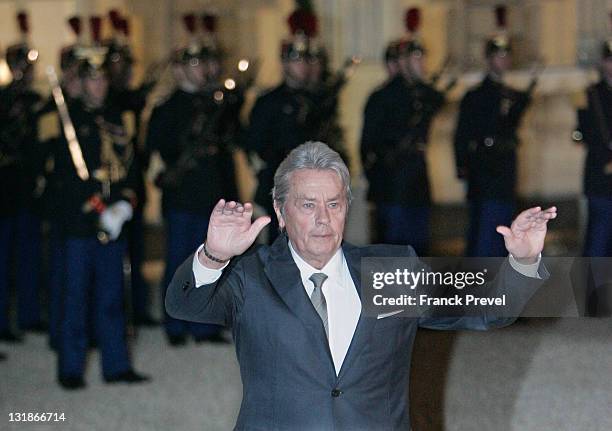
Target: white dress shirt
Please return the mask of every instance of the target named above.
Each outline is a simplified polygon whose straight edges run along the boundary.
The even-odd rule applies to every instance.
[[[315,273],[323,273],[328,276],[322,286],[322,290],[326,300],[328,317],[329,346],[337,375],[338,374],[350,345],[361,313],[361,301],[356,289],[341,248],[340,247],[327,264],[320,270],[311,266],[300,257],[289,241],[289,248],[294,261],[299,269],[303,285],[309,298],[314,290],[314,283],[308,279]]]

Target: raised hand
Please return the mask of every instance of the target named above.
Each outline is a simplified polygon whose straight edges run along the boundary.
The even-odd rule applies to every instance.
[[[557,211],[556,207],[551,207],[545,210],[540,207],[533,207],[520,213],[512,223],[510,227],[504,226],[498,226],[496,231],[504,236],[505,245],[507,250],[516,258],[528,263],[537,261],[539,255],[543,249],[545,236],[547,231],[547,222],[557,217]]]
[[[242,204],[234,201],[227,202],[222,198],[216,205],[213,210],[210,217],[206,241],[206,251],[211,255],[220,260],[228,260],[235,256],[240,255],[251,246],[260,232],[272,220],[267,216],[261,216],[252,223],[253,207],[251,203]],[[204,253],[200,252],[199,258],[202,263],[209,267],[220,267],[221,265],[204,257]]]

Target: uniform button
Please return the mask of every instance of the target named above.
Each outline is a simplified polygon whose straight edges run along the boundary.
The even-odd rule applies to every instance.
[[[485,146],[490,147],[494,145],[494,139],[490,137],[486,137],[484,141]]]
[[[190,287],[190,283],[189,282],[185,282],[182,287],[184,289],[182,290],[186,290]]]
[[[343,392],[339,389],[336,388],[331,391],[331,396],[334,397],[339,397],[342,393]]]

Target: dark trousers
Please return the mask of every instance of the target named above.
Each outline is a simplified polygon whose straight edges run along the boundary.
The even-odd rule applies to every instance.
[[[23,210],[17,216],[0,217],[0,332],[10,329],[9,318],[9,288],[11,279],[14,278],[17,302],[17,322],[20,329],[27,329],[39,324],[41,320],[40,303],[40,281],[39,277],[41,261],[41,226],[40,219],[27,210]],[[13,273],[11,269],[13,258],[16,265]]]
[[[584,257],[612,257],[612,198],[590,196],[588,199],[588,224],[584,248]]]
[[[49,301],[49,343],[51,347],[55,349],[59,348],[60,330],[62,303],[62,291],[65,281],[66,268],[65,241],[56,222],[51,222],[50,226],[49,245],[48,283]]]
[[[67,266],[64,287],[62,291],[62,312],[59,353],[59,375],[63,377],[81,377],[84,373],[88,343],[88,304],[92,304],[98,343],[101,351],[102,369],[105,377],[115,376],[131,369],[127,346],[123,294],[123,259],[126,249],[125,240],[113,241],[105,245],[100,244],[96,238],[79,238],[69,237],[65,242],[65,255]],[[87,299],[92,294],[92,300]]]
[[[200,214],[184,211],[170,209],[166,211],[167,237],[166,264],[164,280],[162,286],[162,307],[164,303],[166,289],[179,266],[195,251],[204,240],[208,229],[208,217]],[[188,322],[170,317],[165,311],[164,306],[164,324],[166,332],[169,336],[183,336],[189,333],[196,337],[206,337],[220,332],[221,326],[217,325]]]
[[[377,236],[380,241],[386,244],[411,245],[420,256],[426,256],[429,252],[430,230],[430,208],[426,206],[410,207],[397,204],[378,203],[376,208],[377,230]]]
[[[505,247],[503,236],[496,232],[496,227],[500,225],[510,226],[514,210],[514,204],[508,201],[498,200],[488,200],[476,201],[474,200],[469,202],[470,219],[467,237],[467,244],[466,255],[470,257],[500,257],[507,256],[508,253]]]
[[[595,196],[588,196],[589,207],[588,212],[588,224],[584,247],[584,257],[612,257],[612,198]],[[612,308],[612,278],[607,259],[593,259],[591,263],[592,276],[587,287],[587,316],[603,316],[610,315]]]
[[[131,308],[133,316],[136,320],[143,319],[149,316],[149,286],[145,281],[142,272],[142,267],[144,260],[144,245],[143,216],[142,209],[136,209],[132,219],[127,227],[128,253],[130,261],[131,271],[131,275],[130,279],[131,283]]]

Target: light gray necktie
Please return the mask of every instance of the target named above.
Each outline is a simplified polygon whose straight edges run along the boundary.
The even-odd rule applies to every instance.
[[[315,309],[319,315],[323,323],[326,334],[328,337],[328,320],[327,305],[325,297],[322,291],[322,286],[325,281],[328,277],[325,273],[315,273],[310,276],[309,280],[313,282],[314,286],[314,289],[310,297],[310,298]]]

